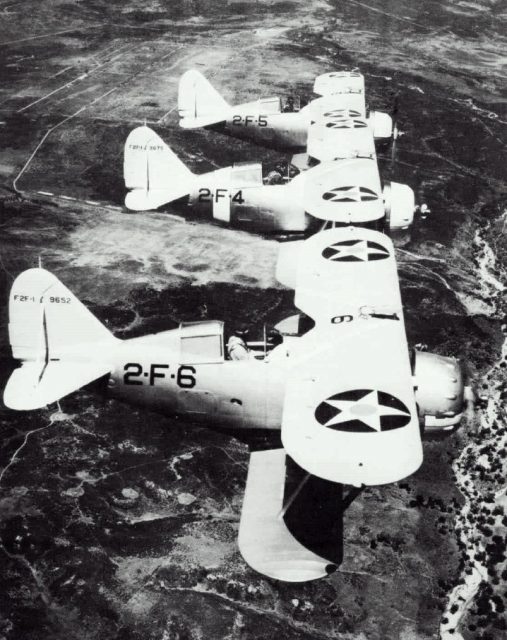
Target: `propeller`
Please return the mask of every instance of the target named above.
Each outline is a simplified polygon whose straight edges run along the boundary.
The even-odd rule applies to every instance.
[[[402,134],[399,129],[397,123],[397,119],[399,108],[399,93],[397,92],[394,97],[392,111],[391,109],[392,116],[391,114],[393,125],[392,133],[391,150],[391,163],[390,167],[392,173],[394,166],[396,160],[397,140]]]
[[[393,125],[392,126],[392,132],[389,169],[390,169],[391,180],[393,180],[395,169],[395,165],[397,161],[397,141],[405,133],[398,128],[398,120],[400,96],[399,91],[396,91],[392,103],[391,116]],[[416,204],[414,208],[414,213],[418,216],[419,220],[424,221],[426,220],[431,211],[426,203]]]

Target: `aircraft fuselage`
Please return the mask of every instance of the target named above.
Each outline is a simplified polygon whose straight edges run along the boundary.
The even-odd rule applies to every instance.
[[[304,112],[267,114],[255,113],[254,109],[246,110],[241,106],[221,123],[210,125],[206,128],[228,135],[232,137],[254,142],[270,148],[281,150],[302,151],[306,148],[309,122]]]
[[[267,185],[262,182],[262,169],[260,163],[251,165],[237,165],[197,176],[188,199],[189,206],[200,215],[211,215],[215,219],[233,226],[247,228],[251,226],[262,232],[305,232],[312,219],[306,214],[303,202],[302,191],[305,176],[301,174],[286,184]]]
[[[191,421],[238,429],[280,429],[286,376],[288,369],[285,362],[278,363],[252,359],[241,361],[223,360],[212,362],[186,364],[172,351],[157,346],[147,347],[142,339],[121,342],[114,358],[114,367],[108,380],[108,394],[127,403],[146,407],[171,415],[177,415]]]
[[[112,364],[108,382],[108,394],[116,399],[195,422],[232,429],[260,429],[279,430],[281,426],[286,386],[288,380],[298,366],[305,366],[307,355],[299,350],[298,337],[285,337],[283,343],[271,350],[266,357],[255,358],[252,351],[245,360],[225,360],[221,328],[213,332],[216,323],[206,322],[196,324],[204,329],[199,335],[188,334],[186,327],[148,336],[118,342],[108,359]],[[426,353],[418,354],[414,366],[417,379],[416,399],[422,419],[427,416],[433,429],[438,430],[450,428],[460,420],[463,402],[463,382],[458,363],[452,359]],[[352,316],[339,316],[338,321],[347,323]],[[197,339],[195,346],[188,346],[187,340]]]

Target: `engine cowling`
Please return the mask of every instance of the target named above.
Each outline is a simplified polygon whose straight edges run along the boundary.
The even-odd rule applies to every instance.
[[[368,120],[374,136],[376,138],[391,138],[393,134],[393,125],[392,118],[387,113],[376,111],[371,111]]]
[[[420,417],[423,419],[425,430],[429,432],[435,432],[451,430],[460,422],[464,407],[464,377],[461,363],[456,359],[425,352],[413,351],[413,371],[415,387],[415,395]]]
[[[383,193],[386,220],[389,230],[404,230],[409,228],[413,221],[415,208],[415,196],[413,190],[407,185],[394,182],[389,182],[384,186]]]

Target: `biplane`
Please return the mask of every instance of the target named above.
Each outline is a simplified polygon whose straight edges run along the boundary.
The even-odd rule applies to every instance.
[[[350,225],[367,224],[378,230],[390,232],[408,229],[413,222],[415,207],[415,193],[409,186],[395,182],[381,183],[375,154],[372,152],[364,156],[346,157],[330,160],[320,155],[317,145],[312,152],[319,163],[311,167],[297,155],[278,171],[270,172],[260,163],[237,163],[232,166],[198,175],[194,174],[156,133],[146,125],[133,130],[126,140],[124,154],[124,180],[128,192],[125,199],[126,208],[136,211],[151,210],[182,199],[196,212],[227,225],[261,232],[296,233],[319,230],[326,225]],[[277,180],[273,184],[273,172]]]
[[[374,138],[385,140],[395,135],[392,119],[388,114],[377,111],[367,112],[364,77],[357,71],[337,71],[321,75],[315,79],[313,91],[319,96],[300,109],[300,102],[290,98],[288,105],[279,97],[262,98],[255,101],[233,106],[229,105],[204,76],[196,70],[188,70],[180,79],[178,95],[178,109],[181,127],[188,129],[204,128],[273,148],[285,150],[318,150],[322,159],[334,158],[335,149],[339,150],[341,157],[354,157],[358,154],[375,153]]]
[[[42,268],[25,270],[13,282],[9,303],[9,338],[14,358],[22,364],[11,375],[4,392],[4,404],[14,410],[32,410],[46,406],[99,378],[104,382],[111,397],[195,422],[241,431],[252,429],[280,430],[282,445],[268,451],[254,451],[251,456],[239,532],[239,547],[247,564],[263,574],[280,580],[305,581],[325,576],[338,567],[340,557],[315,543],[307,528],[297,533],[298,500],[314,486],[313,506],[319,505],[318,519],[303,517],[323,528],[322,521],[347,500],[335,500],[345,484],[357,489],[395,482],[415,472],[422,462],[421,427],[446,430],[459,423],[463,405],[463,376],[458,360],[408,350],[393,244],[386,235],[366,228],[351,227],[327,229],[302,241],[281,244],[277,270],[279,281],[295,290],[295,305],[301,312],[277,325],[283,340],[258,350],[238,336],[231,336],[224,348],[224,324],[215,320],[181,324],[177,329],[125,340],[115,338],[55,276]],[[300,481],[287,485],[288,468],[299,469]],[[306,332],[300,327],[314,323]],[[322,503],[324,493],[332,498]]]

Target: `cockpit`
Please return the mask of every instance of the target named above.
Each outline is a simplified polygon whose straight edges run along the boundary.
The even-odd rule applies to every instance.
[[[283,98],[277,97],[262,98],[258,101],[259,109],[259,113],[270,115],[280,113],[298,113],[304,105],[304,102],[300,96],[289,95]]]
[[[235,188],[242,188],[262,186],[263,182],[263,167],[261,163],[245,162],[238,162],[233,164],[231,171],[231,186]]]
[[[196,364],[219,363],[224,361],[224,347],[223,343],[224,323],[220,321],[211,321],[207,320],[196,322],[184,322],[180,324],[179,331],[180,357],[179,361],[183,364]]]
[[[240,327],[233,327],[231,331],[226,332],[224,323],[220,321],[209,320],[194,322],[182,322],[179,327],[179,363],[184,364],[217,364],[226,361],[238,361],[253,360],[268,361],[276,357],[288,357],[290,342],[298,338],[312,328],[314,324],[312,320],[303,314],[297,314],[285,319],[273,326],[264,326],[261,333],[258,337],[251,335],[250,330]],[[228,337],[225,346],[224,333]]]
[[[255,339],[247,329],[237,329],[231,333],[227,342],[226,351],[227,358],[231,360],[259,360],[268,362],[277,359],[283,359],[289,356],[291,344],[314,327],[315,323],[312,319],[304,314],[299,313],[284,319],[273,326],[263,326],[262,335]]]
[[[286,161],[280,161],[273,165],[267,164],[262,166],[263,173],[262,180],[264,185],[281,185],[286,184],[291,181],[294,177],[300,173],[300,169],[293,163]]]

